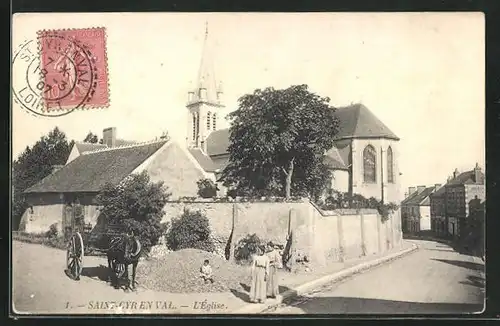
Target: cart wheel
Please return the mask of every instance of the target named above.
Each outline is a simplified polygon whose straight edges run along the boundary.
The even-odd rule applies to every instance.
[[[68,244],[67,253],[67,273],[74,279],[78,280],[83,268],[84,249],[83,240],[79,232],[75,232],[77,233],[73,234]]]

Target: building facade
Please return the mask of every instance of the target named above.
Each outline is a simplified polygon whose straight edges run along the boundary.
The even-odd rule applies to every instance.
[[[423,231],[431,231],[431,210],[430,197],[435,191],[441,187],[440,183],[435,185],[427,187],[425,186],[409,187],[407,197],[401,202],[401,209],[404,228],[403,231],[410,233],[417,233]]]

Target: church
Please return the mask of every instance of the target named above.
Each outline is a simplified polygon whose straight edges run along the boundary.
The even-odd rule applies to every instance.
[[[76,143],[64,166],[55,168],[52,174],[26,190],[24,194],[29,205],[21,220],[20,230],[28,232],[46,232],[51,224],[58,223],[59,230],[64,230],[71,225],[74,203],[79,203],[83,209],[85,223],[96,224],[100,209],[94,199],[105,183],[118,184],[131,174],[147,171],[153,181],[164,181],[172,195],[172,200],[182,197],[195,197],[197,193],[197,181],[203,178],[216,180],[228,162],[229,129],[220,129],[220,121],[224,107],[222,83],[215,78],[208,33],[206,29],[200,67],[196,82],[187,95],[186,113],[187,113],[185,140],[162,139],[140,143],[118,139],[115,126],[103,130],[103,144]],[[333,147],[325,153],[324,161],[332,171],[331,188],[342,192],[357,193],[367,197],[374,197],[389,202],[398,202],[400,198],[399,168],[397,163],[399,138],[362,103],[336,109],[340,129]]]

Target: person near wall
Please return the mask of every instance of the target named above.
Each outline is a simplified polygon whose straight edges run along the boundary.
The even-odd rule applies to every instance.
[[[266,296],[266,281],[268,280],[270,264],[268,256],[265,254],[265,248],[261,246],[257,248],[257,252],[253,259],[251,267],[251,274],[250,299],[251,303],[261,303],[265,302]]]
[[[279,252],[279,247],[271,242],[268,242],[268,251],[267,255],[270,262],[269,277],[267,281],[267,297],[275,298],[279,294],[278,273],[278,269],[282,269],[282,258]]]

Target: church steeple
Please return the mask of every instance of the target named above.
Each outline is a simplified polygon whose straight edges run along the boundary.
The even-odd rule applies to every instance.
[[[205,24],[205,30],[202,54],[197,78],[194,89],[190,90],[188,102],[191,103],[200,101],[212,104],[221,104],[222,88],[220,84],[218,85],[215,75],[213,64],[213,58],[212,43],[209,38],[208,21]]]
[[[206,139],[211,132],[217,130],[219,126],[220,108],[225,107],[222,103],[222,83],[218,82],[215,77],[213,62],[212,42],[209,37],[208,22],[206,22],[201,60],[198,72],[197,80],[192,84],[188,93],[188,97],[187,108],[189,112],[188,116],[187,141],[188,146],[201,148],[202,150],[206,150]]]

